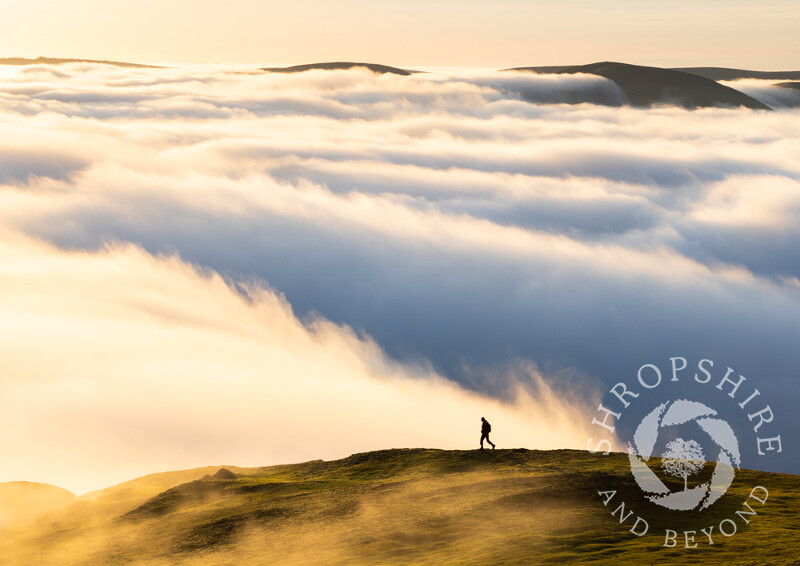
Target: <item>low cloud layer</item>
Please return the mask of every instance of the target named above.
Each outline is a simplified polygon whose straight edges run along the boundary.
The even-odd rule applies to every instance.
[[[4,388],[42,381],[77,393],[62,404],[71,423],[82,399],[106,398],[124,423],[106,434],[147,471],[216,460],[245,465],[333,455],[394,444],[469,446],[470,417],[489,407],[511,420],[496,432],[515,430],[512,443],[540,448],[549,433],[558,445],[583,446],[584,425],[562,428],[563,414],[588,425],[597,391],[634,375],[639,366],[674,356],[711,357],[746,374],[769,399],[786,433],[793,427],[800,328],[800,264],[795,253],[800,221],[800,113],[789,108],[770,113],[741,110],[636,109],[552,103],[598,92],[621,97],[614,84],[597,77],[468,72],[378,76],[362,70],[275,75],[221,67],[137,70],[78,64],[0,69],[0,195],[0,224],[10,240],[3,252],[35,295],[7,296],[0,304],[14,314],[4,332],[54,326],[47,313],[70,307],[54,327],[70,335],[60,351],[58,334],[20,331],[13,351],[64,353],[3,366]],[[282,442],[258,404],[266,398],[286,400],[279,425],[291,431],[291,448],[254,450]],[[297,407],[319,408],[329,393],[317,383],[334,366],[329,382],[348,392],[318,417],[292,416]],[[110,293],[84,322],[104,339],[80,338],[82,300],[97,301],[97,285]],[[16,398],[14,421],[27,430],[39,415],[21,413],[33,391]],[[749,462],[749,467],[800,471],[791,457]],[[201,375],[198,407],[179,401],[194,376]],[[297,355],[285,374],[317,377],[285,379],[275,367],[285,350]],[[118,341],[111,330],[149,316],[148,323]],[[106,281],[85,265],[125,265]],[[303,339],[298,347],[273,324],[277,316]],[[244,283],[261,289],[250,303],[231,290]],[[44,438],[20,435],[25,441],[5,449],[18,455]],[[88,409],[87,429],[115,419]],[[215,437],[210,399],[219,403],[221,435]],[[232,425],[231,414],[248,415],[255,426],[245,429]],[[162,322],[175,316],[182,331],[167,340],[171,326]],[[100,453],[82,452],[83,462],[104,458]],[[244,331],[250,325],[265,327],[254,338]],[[221,326],[229,333],[216,353]],[[394,393],[398,386],[423,404]],[[140,451],[152,441],[158,446],[150,455]],[[43,397],[57,400],[56,389],[45,389]],[[210,271],[203,278],[185,263]],[[114,395],[132,386],[130,399]],[[38,260],[25,272],[27,254]],[[67,358],[83,360],[70,371]],[[143,357],[137,347],[157,348]]]
[[[3,480],[17,477],[60,484],[80,492],[155,471],[202,466],[210,462],[260,465],[345,456],[352,452],[410,445],[469,448],[476,444],[480,415],[488,415],[509,446],[582,447],[589,428],[570,417],[584,406],[583,399],[555,394],[533,366],[518,366],[515,378],[535,385],[537,398],[520,385],[506,402],[470,392],[421,365],[403,365],[388,359],[372,340],[319,317],[301,324],[283,298],[260,282],[234,283],[211,271],[198,269],[174,257],[154,257],[131,245],[109,247],[93,253],[60,251],[42,244],[9,236],[0,246],[2,257],[0,296],[4,312],[0,326],[4,339],[1,411],[5,433],[0,441]]]
[[[787,86],[788,81],[763,80],[753,79],[741,79],[743,80],[729,81],[724,82],[725,85],[738,90],[755,98],[773,108],[779,109],[784,108],[796,108],[800,107],[800,91],[795,88],[791,88]]]

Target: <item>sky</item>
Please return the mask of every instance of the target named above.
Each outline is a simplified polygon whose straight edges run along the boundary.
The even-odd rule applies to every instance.
[[[83,493],[152,472],[210,465],[257,466],[324,458],[389,447],[474,448],[481,415],[489,418],[499,447],[586,448],[598,404],[617,381],[635,382],[637,369],[648,362],[666,368],[671,356],[715,360],[715,372],[734,367],[774,410],[774,421],[761,431],[786,435],[784,454],[758,457],[751,441],[741,445],[745,468],[800,472],[790,435],[800,424],[797,411],[800,321],[800,115],[796,107],[775,110],[650,108],[546,104],[567,94],[575,101],[624,97],[615,84],[600,77],[466,71],[377,76],[363,69],[287,74],[249,73],[247,65],[133,69],[87,64],[0,67],[0,431],[0,480],[43,481]],[[662,397],[695,394],[690,378],[648,393],[619,422],[624,433]],[[751,431],[752,421],[712,387],[699,395],[730,415],[736,431]],[[770,101],[786,91],[763,81],[747,81],[742,88]]]
[[[229,0],[223,3],[206,0],[121,0],[111,3],[99,0],[4,0],[0,22],[1,57],[71,57],[157,63],[164,62],[290,64],[337,60],[367,61],[400,66],[451,66],[496,68],[556,64],[579,64],[607,60],[659,66],[711,65],[768,70],[800,70],[800,5],[793,0],[647,0],[563,1],[503,0],[488,3],[471,0],[404,1],[364,0],[282,2],[246,0]]]

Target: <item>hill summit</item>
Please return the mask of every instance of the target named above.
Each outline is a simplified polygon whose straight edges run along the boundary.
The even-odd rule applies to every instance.
[[[313,70],[348,70],[354,68],[365,68],[377,74],[392,74],[408,76],[416,72],[381,64],[356,62],[323,62],[284,67],[270,67],[260,69],[263,71],[279,73],[292,73],[303,72]]]
[[[764,110],[771,110],[769,106],[735,89],[720,84],[709,78],[688,72],[671,69],[634,65],[616,62],[599,62],[586,65],[533,67],[518,67],[510,70],[558,74],[570,74],[583,73],[601,76],[615,82],[627,96],[633,106],[645,107],[658,104],[673,105],[691,109],[703,107],[741,107]]]

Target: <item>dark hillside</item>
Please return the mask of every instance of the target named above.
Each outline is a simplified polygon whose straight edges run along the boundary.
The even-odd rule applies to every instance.
[[[312,70],[345,70],[359,67],[367,69],[378,74],[394,74],[406,76],[416,72],[380,64],[353,62],[328,62],[324,63],[316,63],[299,65],[287,67],[280,67],[262,68],[261,70],[269,72],[286,73],[294,73]]]
[[[613,62],[600,62],[587,65],[568,66],[524,67],[510,70],[542,73],[565,74],[585,73],[601,76],[613,81],[624,91],[633,106],[646,107],[660,104],[675,105],[691,109],[702,107],[742,107],[765,110],[770,110],[768,106],[749,96],[732,88],[720,84],[710,79],[681,71]]]

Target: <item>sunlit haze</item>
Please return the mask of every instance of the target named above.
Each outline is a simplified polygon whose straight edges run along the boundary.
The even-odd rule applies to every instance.
[[[395,2],[368,0],[281,2],[246,0],[215,2],[204,0],[122,0],[111,2],[96,0],[5,0],[0,19],[1,56],[38,56],[128,60],[144,62],[226,62],[294,64],[320,60],[370,60],[392,65],[431,66],[508,67],[526,65],[571,64],[608,60],[663,66],[710,65],[767,69],[800,68],[800,4],[793,0],[767,0],[763,2],[710,0],[644,1],[625,0],[548,2],[521,0],[490,2],[444,0]]]

